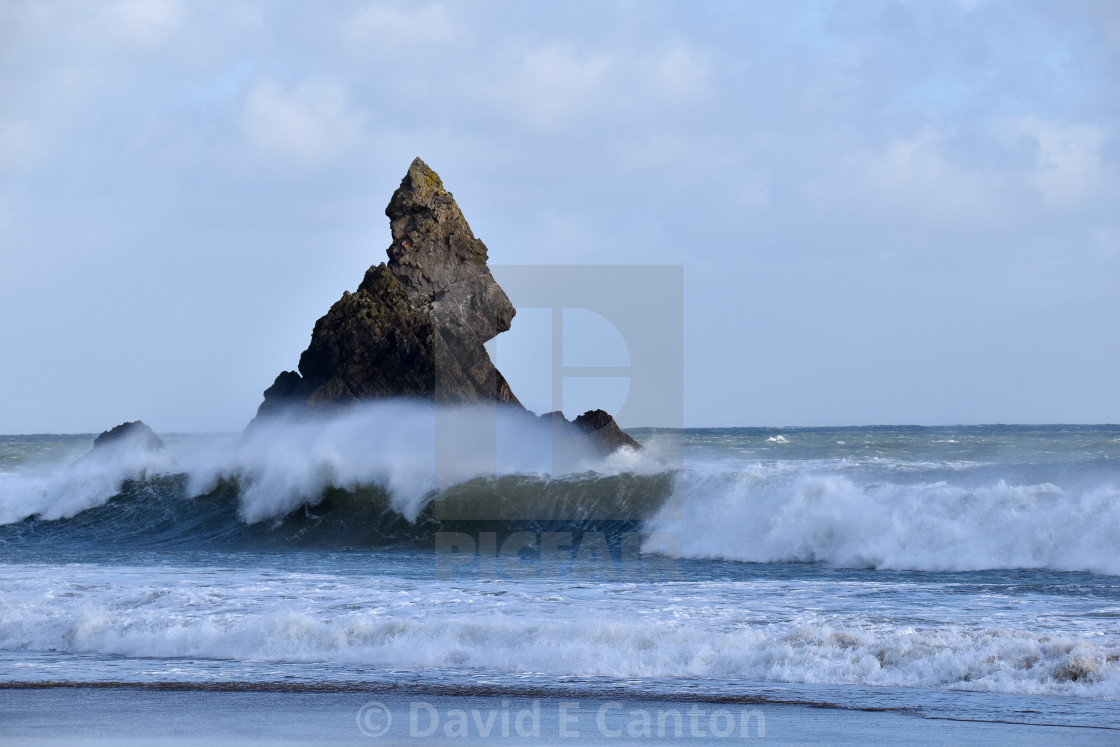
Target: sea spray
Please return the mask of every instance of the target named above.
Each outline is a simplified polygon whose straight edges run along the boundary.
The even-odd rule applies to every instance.
[[[620,530],[670,533],[678,538],[684,557],[758,563],[807,562],[859,568],[961,571],[1004,568],[1032,568],[1120,574],[1120,473],[1115,428],[918,430],[858,429],[787,430],[785,444],[764,430],[676,433],[686,443],[682,459],[674,459],[673,433],[641,434],[648,447],[639,452],[624,449],[605,458],[571,442],[555,444],[549,424],[523,414],[492,408],[437,408],[417,402],[386,401],[328,418],[278,420],[237,436],[168,438],[168,449],[155,453],[121,447],[49,466],[39,462],[0,476],[0,521],[7,524],[38,518],[4,540],[67,542],[80,535],[83,543],[242,541],[248,536],[284,539],[326,546],[428,539],[452,520],[524,522],[579,521],[577,526],[550,527],[564,532],[596,527],[595,521],[625,522]],[[468,531],[503,531],[503,525],[471,526]]]
[[[143,434],[135,434],[108,444],[91,453],[63,464],[53,464],[35,461],[19,471],[0,474],[0,525],[14,523],[33,515],[47,521],[68,518],[105,502],[119,493],[124,482],[129,479],[143,479],[172,470],[173,463],[165,452],[146,449]]]
[[[586,473],[609,475],[627,471],[653,472],[660,468],[656,456],[623,449],[605,457],[583,438],[555,439],[551,424],[511,408],[478,406],[438,407],[419,402],[397,400],[369,404],[327,417],[273,419],[257,424],[243,435],[187,441],[155,454],[129,448],[127,440],[73,462],[41,467],[33,471],[0,475],[0,523],[12,523],[31,516],[47,519],[69,518],[118,496],[125,480],[141,480],[154,475],[185,474],[190,496],[210,495],[223,481],[235,483],[240,492],[239,513],[246,523],[280,519],[301,507],[316,505],[329,487],[349,491],[370,487],[381,488],[390,498],[390,508],[412,522],[437,492],[479,478],[518,475],[546,479]]]

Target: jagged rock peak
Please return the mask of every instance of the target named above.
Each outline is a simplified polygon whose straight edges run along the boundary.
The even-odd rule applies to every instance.
[[[516,310],[487,267],[488,250],[474,234],[454,199],[438,175],[419,158],[414,159],[384,212],[390,221],[392,242],[387,251],[389,261],[370,267],[354,294],[347,291],[315,325],[310,344],[300,357],[299,372],[283,371],[266,391],[257,418],[286,410],[299,413],[328,412],[366,400],[394,397],[413,397],[448,403],[495,402],[524,410],[490,359],[483,344],[510,327]],[[560,414],[557,430],[583,438],[584,433],[608,452],[622,446],[641,447],[620,429],[608,413],[596,409],[568,424]]]
[[[389,261],[369,268],[355,293],[346,292],[315,325],[310,345],[300,358],[299,372],[282,372],[267,391],[257,416],[282,410],[327,411],[365,400],[392,397],[417,397],[442,402],[494,401],[520,407],[510,388],[488,356],[483,344],[508,328],[516,311],[486,266],[487,248],[472,232],[450,192],[445,189],[439,176],[417,157],[411,165],[386,208],[393,240],[388,250]]]
[[[417,307],[428,310],[442,335],[460,338],[482,338],[483,342],[508,329],[515,314],[514,307],[493,277],[487,265],[488,251],[484,243],[476,238],[451,193],[446,191],[439,176],[420,159],[416,157],[386,208],[393,240],[388,250],[388,268]]]

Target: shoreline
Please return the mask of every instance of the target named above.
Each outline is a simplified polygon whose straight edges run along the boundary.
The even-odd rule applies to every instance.
[[[624,681],[534,681],[510,682],[425,679],[399,679],[400,671],[387,671],[379,674],[368,673],[364,679],[277,679],[169,680],[0,680],[0,699],[5,691],[95,691],[157,693],[316,695],[347,697],[358,695],[372,695],[403,699],[446,698],[458,699],[573,700],[603,701],[636,700],[653,704],[700,704],[718,708],[785,707],[903,715],[928,720],[1087,729],[1120,732],[1120,701],[1055,695],[1031,695],[981,691],[771,682],[767,681],[738,681],[732,690],[726,681],[689,682],[692,688],[664,690]]]
[[[1025,724],[1002,721],[976,721],[927,716],[900,709],[861,709],[836,705],[764,702],[713,702],[692,698],[651,698],[643,696],[532,696],[405,693],[397,689],[293,690],[277,683],[251,689],[176,687],[156,683],[27,685],[0,685],[0,736],[5,744],[37,745],[63,743],[91,746],[132,741],[176,745],[217,745],[261,741],[272,743],[393,744],[428,744],[434,741],[479,744],[502,739],[521,744],[608,744],[658,741],[858,744],[900,740],[929,745],[956,745],[964,741],[1015,741],[1020,747],[1059,743],[1114,744],[1117,730],[1107,727]]]

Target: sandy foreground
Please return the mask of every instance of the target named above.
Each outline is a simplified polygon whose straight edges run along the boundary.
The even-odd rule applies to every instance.
[[[103,745],[116,744],[221,745],[251,742],[274,744],[488,744],[496,742],[550,745],[560,744],[715,743],[830,744],[906,743],[937,745],[1013,743],[1018,746],[1063,744],[1116,744],[1120,738],[1117,730],[931,719],[900,711],[866,711],[783,704],[739,704],[594,698],[571,699],[429,695],[397,692],[239,692],[76,687],[36,689],[0,689],[0,743],[7,745]]]

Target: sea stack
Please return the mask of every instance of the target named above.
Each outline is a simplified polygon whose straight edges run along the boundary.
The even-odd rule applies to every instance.
[[[455,200],[438,175],[420,159],[416,157],[386,208],[392,235],[387,261],[369,268],[355,293],[346,292],[314,326],[310,346],[301,354],[297,371],[283,371],[266,391],[254,422],[280,412],[310,413],[336,411],[364,401],[396,397],[419,398],[440,403],[494,402],[524,411],[507,382],[491,361],[483,344],[509,328],[516,310],[489,270],[487,247],[472,231]],[[621,431],[608,413],[593,410],[573,423],[609,452],[622,445],[638,448],[639,444]]]

